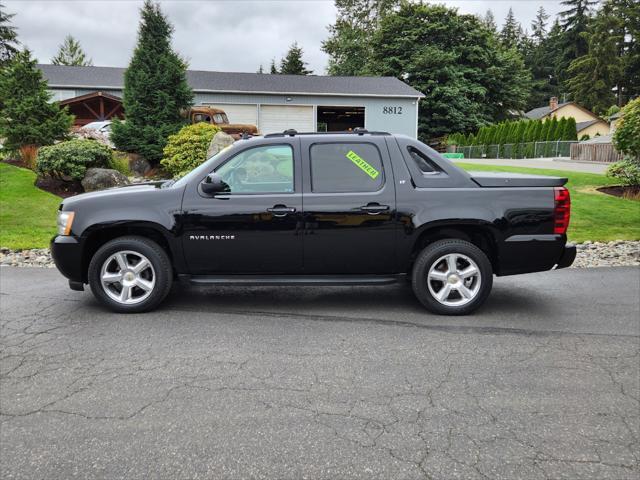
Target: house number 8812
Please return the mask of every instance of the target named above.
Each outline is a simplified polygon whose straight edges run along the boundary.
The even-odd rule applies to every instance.
[[[383,109],[383,114],[395,114],[399,115],[402,114],[402,108],[404,107],[398,106],[384,106]]]

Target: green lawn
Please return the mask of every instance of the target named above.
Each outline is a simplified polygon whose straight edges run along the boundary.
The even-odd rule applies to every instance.
[[[484,165],[457,163],[457,165],[468,170],[498,171],[567,177],[569,181],[567,185],[570,191],[572,204],[570,226],[568,232],[569,239],[575,242],[582,242],[586,240],[599,241],[607,241],[620,239],[627,240],[640,240],[640,202],[615,197],[595,191],[597,187],[617,184],[617,181],[602,175],[557,170],[503,166]]]
[[[553,170],[468,164],[459,163],[466,170],[488,170],[561,176],[570,178],[568,185],[572,196],[572,214],[568,237],[573,241],[580,242],[587,240],[602,241],[621,239],[640,240],[640,202],[618,198],[597,192],[595,188],[599,186],[615,184],[615,181],[602,175]],[[61,198],[34,187],[35,173],[0,162],[0,246],[16,249],[48,247],[49,240],[55,233],[56,212]]]
[[[61,200],[59,197],[39,189],[34,186],[36,175],[30,170],[16,167],[0,162],[0,246],[15,249],[38,248],[48,247],[49,241],[56,231],[56,213]]]

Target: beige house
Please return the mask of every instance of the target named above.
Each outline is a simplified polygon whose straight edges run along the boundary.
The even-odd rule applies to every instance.
[[[575,119],[577,128],[577,136],[580,140],[585,134],[592,138],[599,134],[601,136],[610,134],[610,129],[609,124],[595,114],[574,102],[558,103],[557,97],[552,97],[548,106],[537,108],[525,113],[525,117],[532,119],[543,119],[555,117],[559,119],[563,117]]]

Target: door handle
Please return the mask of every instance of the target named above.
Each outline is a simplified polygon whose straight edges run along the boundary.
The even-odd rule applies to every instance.
[[[292,207],[287,207],[284,205],[275,205],[275,206],[271,208],[267,208],[267,211],[271,213],[276,217],[283,217],[291,213],[292,213],[296,212],[296,208]]]
[[[370,203],[368,204],[360,207],[361,210],[371,215],[376,215],[389,210],[389,206],[387,205],[382,205],[375,203]]]

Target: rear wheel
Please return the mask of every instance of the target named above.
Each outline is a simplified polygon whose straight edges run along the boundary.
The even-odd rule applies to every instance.
[[[492,287],[493,275],[491,264],[484,252],[471,243],[457,239],[439,240],[426,247],[419,255],[415,262],[412,274],[412,284],[415,295],[426,308],[434,313],[448,315],[464,315],[472,312],[482,305],[488,296]]]
[[[148,311],[156,307],[166,296],[171,288],[172,280],[171,263],[165,251],[156,243],[145,238],[132,236],[118,238],[108,242],[97,251],[90,262],[88,274],[90,287],[95,297],[112,310],[121,313],[131,313]]]

